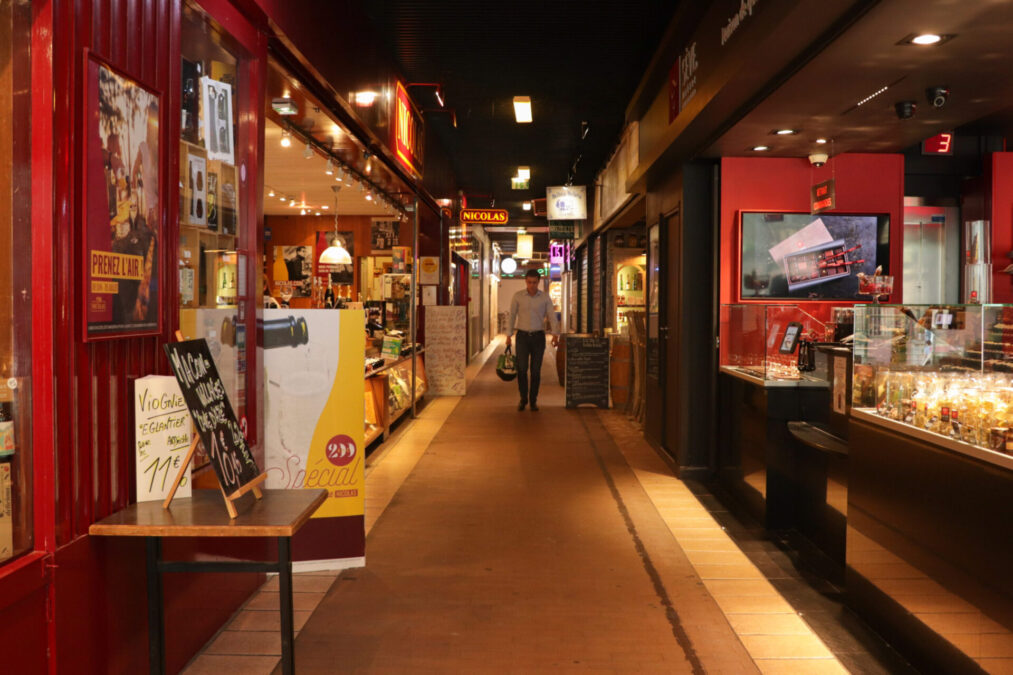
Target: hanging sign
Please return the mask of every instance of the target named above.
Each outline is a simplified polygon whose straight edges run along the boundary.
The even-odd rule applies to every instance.
[[[509,223],[509,214],[507,210],[503,209],[461,209],[460,222],[468,223],[503,225]]]
[[[423,155],[424,123],[421,113],[411,100],[403,84],[398,81],[396,90],[395,105],[395,119],[393,144],[396,156],[400,164],[418,178],[422,178],[423,168]]]
[[[811,213],[816,214],[836,208],[836,200],[835,179],[829,179],[811,187]]]
[[[550,240],[573,240],[575,237],[575,226],[572,222],[558,221],[549,221],[548,228]]]
[[[583,220],[587,219],[586,198],[586,186],[556,186],[554,187],[547,187],[546,194],[548,212],[547,217],[549,221],[558,220]]]

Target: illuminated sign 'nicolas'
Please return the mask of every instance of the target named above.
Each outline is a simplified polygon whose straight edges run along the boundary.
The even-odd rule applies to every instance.
[[[509,219],[508,211],[503,209],[462,209],[460,217],[461,222],[468,223],[473,223],[503,225],[508,223]]]

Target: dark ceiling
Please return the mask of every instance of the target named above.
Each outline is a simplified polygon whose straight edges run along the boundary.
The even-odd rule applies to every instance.
[[[381,35],[389,36],[389,48],[410,82],[441,83],[447,108],[456,110],[457,128],[452,128],[449,115],[427,113],[426,123],[436,129],[452,161],[459,187],[466,193],[469,206],[508,208],[515,222],[531,221],[520,206],[523,201],[544,197],[546,186],[565,184],[576,161],[575,185],[590,185],[617,144],[626,107],[676,7],[672,0],[629,0],[625,2],[598,0],[523,0],[496,2],[468,0],[373,0],[366,9]],[[534,121],[530,124],[516,124],[511,100],[518,95],[531,96]],[[521,165],[531,166],[530,190],[512,191],[509,180]],[[423,108],[437,107],[431,89],[415,88],[411,94]],[[588,123],[588,134],[581,139],[582,122]]]

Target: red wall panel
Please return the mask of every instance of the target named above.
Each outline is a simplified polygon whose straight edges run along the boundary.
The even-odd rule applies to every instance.
[[[52,0],[45,9],[52,11],[51,41],[35,51],[36,56],[52,53],[52,228],[38,242],[52,236],[52,390],[51,399],[38,405],[52,410],[52,437],[35,446],[41,469],[46,470],[46,453],[53,454],[51,494],[40,494],[37,500],[54,504],[55,540],[38,543],[52,553],[51,614],[47,623],[44,592],[31,600],[6,601],[5,589],[14,577],[0,578],[0,616],[10,616],[0,647],[9,635],[25,635],[22,648],[49,659],[51,672],[145,672],[147,668],[146,606],[143,540],[127,541],[88,537],[88,525],[133,501],[133,382],[138,376],[169,372],[161,348],[177,323],[176,285],[168,273],[161,285],[162,335],[87,343],[80,340],[82,211],[85,118],[83,88],[84,59],[89,51],[128,75],[161,92],[161,204],[158,216],[165,238],[160,244],[159,268],[175,270],[179,114],[179,34],[182,0]],[[170,672],[180,669],[264,578],[261,574],[175,575],[166,579],[166,646]],[[233,541],[226,544],[189,539],[166,545],[166,553],[182,560],[228,551],[233,555],[259,557],[265,553],[260,545]],[[261,85],[266,41],[248,26],[240,26],[225,0],[207,0],[205,9],[226,14],[254,53],[251,78],[256,105],[263,106]],[[32,642],[33,621],[37,615],[50,632],[49,644]],[[248,171],[259,184],[258,152],[252,152]],[[13,611],[28,602],[32,608]],[[37,672],[29,666],[18,672]]]
[[[993,153],[991,164],[991,210],[993,285],[993,301],[999,303],[1013,303],[1013,276],[1000,273],[1010,261],[1007,254],[1013,251],[1013,153]]]
[[[722,304],[742,301],[739,290],[739,211],[781,211],[806,213],[810,211],[810,186],[832,178],[836,180],[836,210],[827,213],[884,213],[890,215],[890,272],[896,277],[893,299],[899,301],[902,294],[904,161],[901,154],[844,154],[830,159],[824,167],[814,169],[805,158],[756,158],[726,157],[721,160],[721,187],[720,300]],[[801,300],[804,305],[842,305],[839,301],[824,303]]]

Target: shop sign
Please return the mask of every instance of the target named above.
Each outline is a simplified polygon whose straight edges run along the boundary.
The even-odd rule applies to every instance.
[[[927,139],[922,142],[922,155],[953,155],[953,139],[954,134],[951,132],[944,132]]]
[[[395,100],[394,148],[396,157],[401,165],[415,176],[421,179],[423,171],[423,153],[424,123],[421,113],[411,100],[403,84],[398,81]]]
[[[507,210],[503,209],[462,209],[460,219],[462,223],[473,223],[482,224],[503,225],[509,223],[509,214]]]
[[[811,213],[816,214],[836,208],[836,200],[835,179],[826,180],[811,187]]]
[[[573,240],[575,237],[575,226],[572,222],[550,221],[548,226],[549,228],[549,238],[559,240]]]
[[[550,252],[549,257],[550,265],[562,265],[564,260],[566,249],[566,245],[562,243],[554,243],[550,243]]]
[[[723,47],[726,44],[747,18],[751,17],[758,0],[740,0],[739,8],[727,21],[721,29],[720,36],[720,42]]]
[[[439,256],[420,256],[419,261],[419,283],[425,285],[435,285],[440,283],[439,266]]]
[[[694,41],[684,49],[683,53],[678,57],[669,72],[669,123],[671,124],[697,93],[697,72],[699,64],[697,57],[697,43]]]
[[[548,212],[547,217],[549,221],[558,220],[583,220],[587,219],[586,198],[586,186],[570,186],[555,186],[547,187],[546,194]]]

